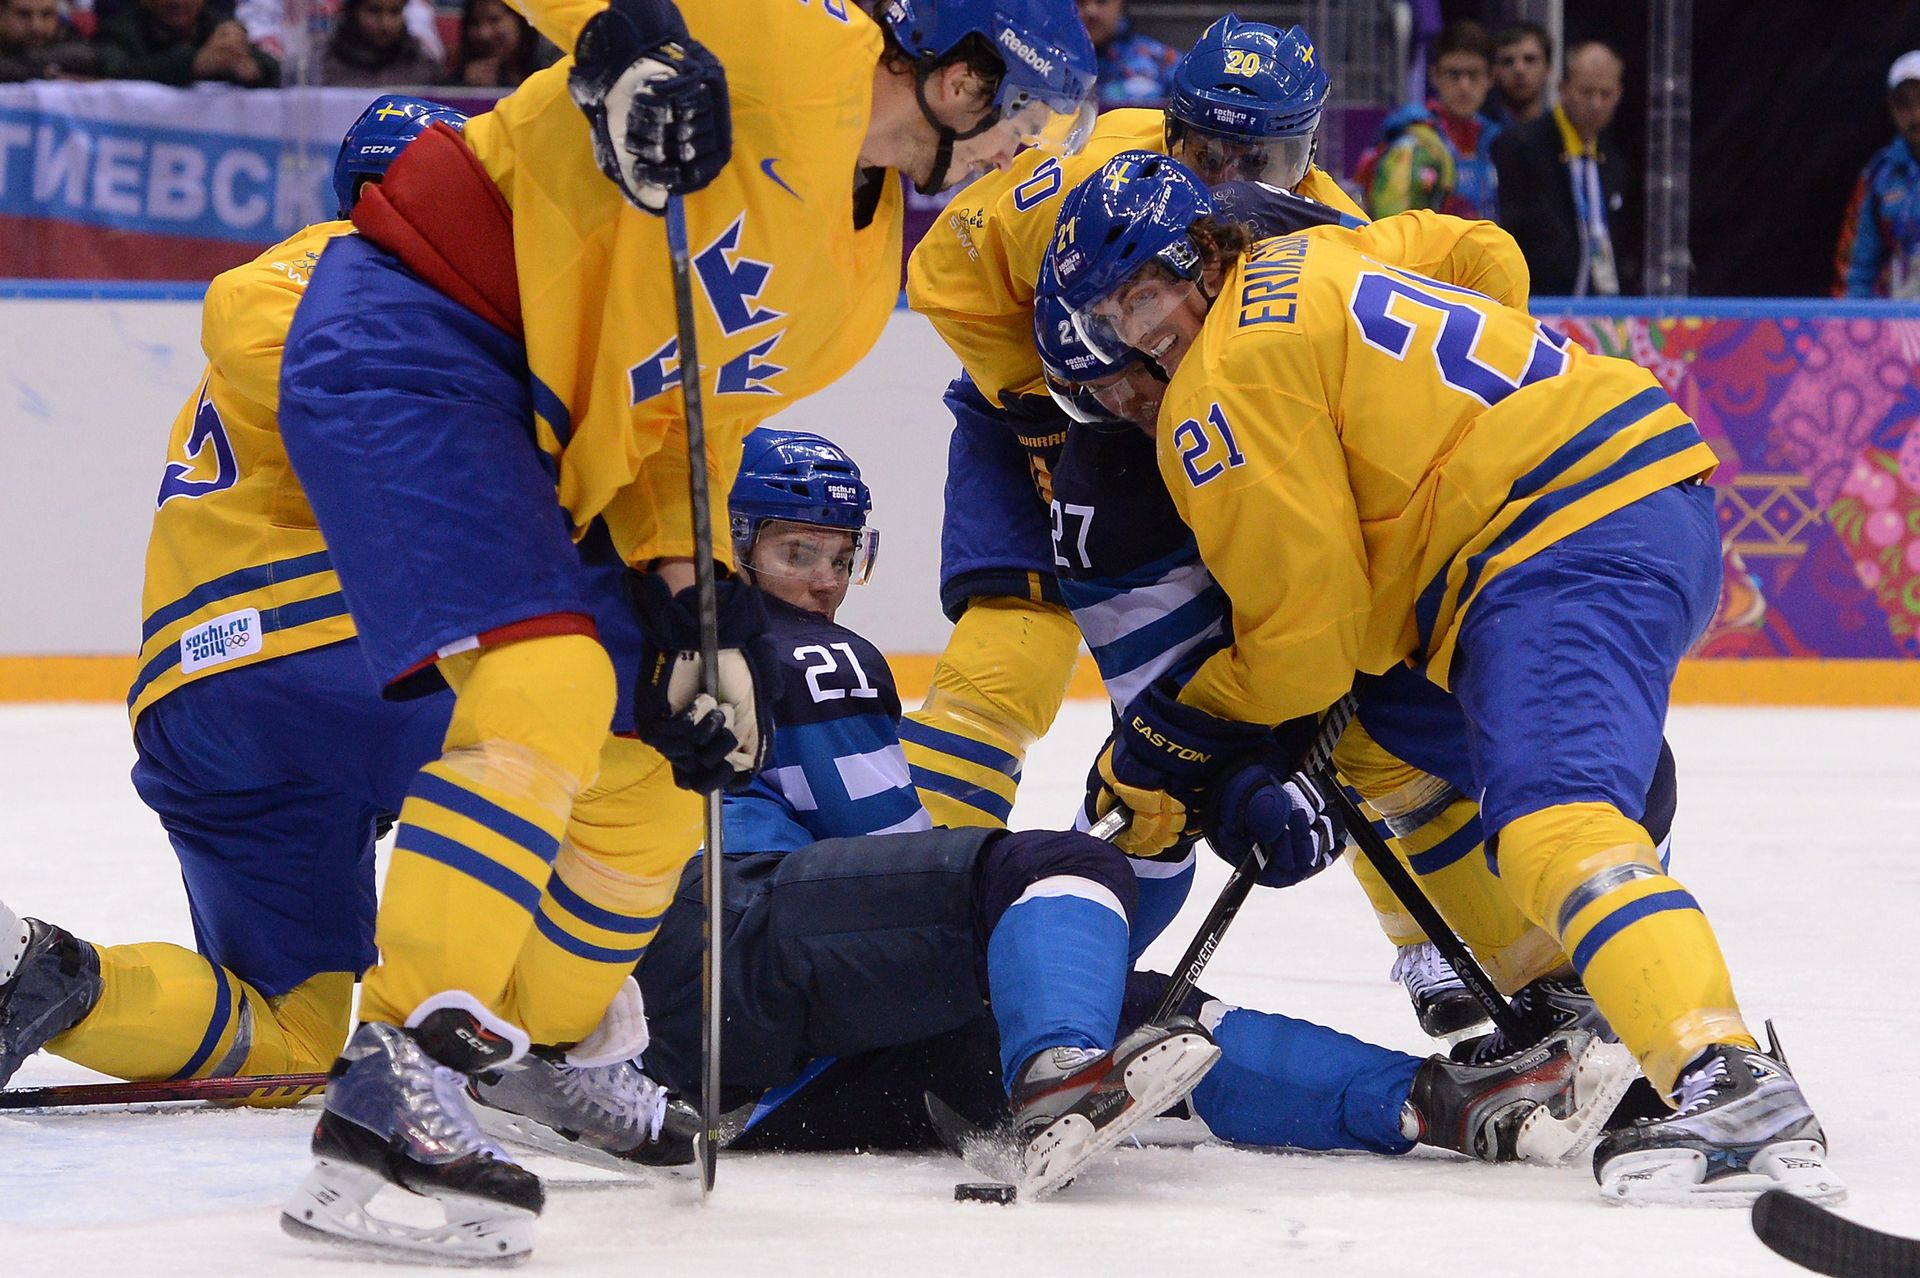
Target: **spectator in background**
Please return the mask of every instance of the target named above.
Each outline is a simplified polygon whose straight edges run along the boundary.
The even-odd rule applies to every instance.
[[[1536,23],[1522,21],[1503,27],[1494,37],[1493,72],[1494,87],[1487,113],[1504,127],[1530,122],[1543,116],[1549,108],[1547,89],[1553,58],[1552,38],[1545,29]]]
[[[57,0],[0,0],[0,82],[16,82],[34,79],[89,78],[101,75],[99,55],[58,10]]]
[[[446,70],[439,60],[428,54],[407,28],[405,16],[406,0],[344,0],[322,60],[319,80],[322,84],[374,88],[439,85],[447,79]]]
[[[1625,201],[1629,177],[1617,157],[1608,129],[1622,96],[1623,61],[1603,41],[1585,41],[1568,50],[1560,87],[1559,104],[1539,118],[1504,131],[1492,146],[1499,187],[1499,221],[1517,240],[1529,265],[1536,295],[1609,296],[1628,291],[1611,230]]]
[[[1126,0],[1078,0],[1079,13],[1094,44],[1099,60],[1097,86],[1098,106],[1102,111],[1117,107],[1164,107],[1170,95],[1173,67],[1179,61],[1179,51],[1151,37],[1137,32],[1126,14]]]
[[[1430,51],[1429,69],[1436,96],[1424,106],[1410,105],[1391,114],[1383,124],[1380,141],[1363,156],[1356,174],[1371,216],[1382,217],[1416,208],[1431,209],[1471,219],[1492,219],[1496,210],[1496,175],[1489,148],[1500,127],[1480,112],[1492,85],[1492,42],[1482,25],[1467,19],[1444,25]]]
[[[1871,157],[1859,179],[1847,209],[1837,254],[1835,296],[1920,299],[1920,49],[1903,54],[1892,65],[1888,79],[1888,106],[1899,136]]]
[[[279,84],[280,70],[277,60],[250,43],[245,27],[231,17],[221,17],[208,10],[204,0],[140,0],[137,6],[123,10],[101,26],[95,38],[105,76],[112,78],[149,80],[182,87],[197,81],[227,81],[247,87],[271,87]]]
[[[462,14],[460,47],[454,77],[455,82],[471,87],[513,87],[553,59],[543,54],[542,43],[526,20],[500,0],[467,0]]]

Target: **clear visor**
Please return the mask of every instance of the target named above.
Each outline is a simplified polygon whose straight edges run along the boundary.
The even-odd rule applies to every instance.
[[[1151,432],[1155,427],[1166,388],[1166,382],[1152,373],[1143,362],[1084,387],[1103,408],[1114,417]]]
[[[1136,352],[1153,357],[1157,346],[1174,333],[1168,323],[1198,288],[1197,282],[1180,278],[1156,260],[1142,265],[1112,290],[1084,308],[1071,308],[1075,329],[1084,344],[1109,363],[1125,362]]]
[[[1208,187],[1231,181],[1257,181],[1289,191],[1304,179],[1314,154],[1314,133],[1279,138],[1253,139],[1224,135],[1182,124],[1173,137],[1171,155],[1193,170]]]
[[[1003,108],[999,125],[1019,145],[1062,155],[1077,154],[1084,146],[1094,126],[1097,109],[1093,101],[1082,101],[1066,112],[1057,105],[1016,91]]]
[[[858,585],[868,581],[878,554],[879,531],[871,526],[853,530],[769,518],[761,524],[743,558],[748,568],[757,575],[793,581],[813,582],[825,580]]]

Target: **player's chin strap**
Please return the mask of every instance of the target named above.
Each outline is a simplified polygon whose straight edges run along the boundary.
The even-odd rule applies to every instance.
[[[914,182],[915,191],[922,195],[934,195],[944,190],[954,144],[981,135],[999,123],[1002,114],[998,109],[989,111],[979,124],[967,131],[956,131],[939,119],[927,99],[925,89],[929,77],[952,63],[937,63],[929,61],[921,64],[915,71],[915,89],[916,101],[925,119],[939,134],[939,142],[933,167],[923,184],[919,179]]]

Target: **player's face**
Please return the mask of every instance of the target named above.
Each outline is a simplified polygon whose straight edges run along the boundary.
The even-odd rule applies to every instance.
[[[1544,90],[1548,73],[1546,50],[1535,37],[1528,35],[1498,50],[1495,56],[1493,77],[1507,100],[1519,106],[1537,101]]]
[[[1314,135],[1310,133],[1291,137],[1260,140],[1236,138],[1181,124],[1174,129],[1170,154],[1192,169],[1205,185],[1213,186],[1232,181],[1257,181],[1288,190],[1301,183],[1312,161]]]
[[[1085,384],[1086,388],[1104,409],[1115,416],[1136,426],[1149,435],[1155,434],[1159,408],[1165,392],[1166,384],[1147,370],[1143,364],[1137,363],[1117,373]]]
[[[1109,355],[1113,341],[1138,351],[1155,361],[1171,377],[1197,335],[1208,311],[1207,299],[1197,282],[1178,278],[1158,263],[1148,263],[1090,308],[1095,331],[1082,333],[1083,338],[1098,351]]]
[[[1889,97],[1889,107],[1898,130],[1911,148],[1920,151],[1920,81],[1908,80],[1893,90]]]
[[[1458,118],[1468,118],[1479,112],[1491,87],[1491,76],[1487,61],[1477,54],[1466,52],[1450,52],[1437,60],[1432,69],[1432,76],[1439,99],[1447,112]]]
[[[755,540],[748,566],[758,587],[786,604],[833,619],[853,580],[857,557],[856,534],[846,530],[777,520],[764,525]]]

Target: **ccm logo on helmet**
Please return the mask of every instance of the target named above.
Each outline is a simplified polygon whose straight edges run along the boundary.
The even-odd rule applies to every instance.
[[[1054,69],[1052,61],[1043,55],[1036,49],[1022,41],[1011,27],[1005,27],[1000,34],[1000,43],[1022,61],[1044,76],[1052,76]]]

